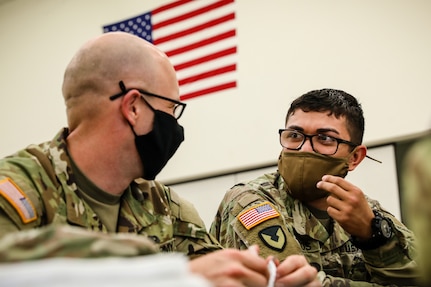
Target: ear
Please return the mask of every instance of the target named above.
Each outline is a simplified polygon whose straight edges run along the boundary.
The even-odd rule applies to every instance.
[[[139,110],[138,101],[140,97],[139,91],[135,90],[131,90],[124,95],[121,104],[121,111],[124,117],[129,123],[129,124],[133,126],[136,124],[139,114]]]
[[[366,156],[367,152],[367,149],[365,145],[360,145],[356,147],[350,155],[349,158],[349,171],[353,171],[362,161]]]

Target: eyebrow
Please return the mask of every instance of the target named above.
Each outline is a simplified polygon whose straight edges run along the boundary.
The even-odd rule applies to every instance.
[[[335,129],[331,128],[320,128],[316,130],[316,133],[322,133],[333,132],[337,134],[337,135],[341,134]],[[288,126],[289,129],[292,129],[297,130],[303,132],[304,132],[304,129],[302,127],[294,125]]]

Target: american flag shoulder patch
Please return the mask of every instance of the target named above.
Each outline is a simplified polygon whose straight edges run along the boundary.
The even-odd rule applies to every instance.
[[[280,216],[280,214],[276,211],[271,203],[267,201],[259,204],[251,207],[244,211],[240,213],[237,217],[239,221],[240,221],[247,230],[249,230],[255,226],[267,220]]]
[[[23,223],[28,223],[33,221],[37,219],[37,215],[34,207],[32,203],[25,193],[18,187],[13,180],[9,178],[4,179],[0,180],[0,195],[8,201],[15,209],[18,213]]]

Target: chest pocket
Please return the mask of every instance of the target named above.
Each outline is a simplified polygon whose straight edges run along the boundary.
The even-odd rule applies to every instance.
[[[304,255],[312,266],[316,267],[319,271],[322,270],[328,275],[336,277],[341,277],[363,282],[368,277],[364,262],[361,257],[361,253],[350,243],[350,241],[338,248],[331,251],[321,252],[320,243],[316,240],[310,240],[308,236],[304,236],[296,235],[299,241]]]

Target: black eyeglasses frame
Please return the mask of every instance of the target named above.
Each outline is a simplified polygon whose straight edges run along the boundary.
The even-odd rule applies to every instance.
[[[174,117],[178,120],[182,115],[184,111],[187,104],[179,101],[168,98],[163,96],[148,92],[144,90],[137,88],[126,88],[124,82],[120,80],[119,84],[121,91],[121,92],[111,96],[108,98],[112,101],[124,95],[128,92],[132,90],[136,90],[145,95],[161,99],[172,102],[172,103],[176,104],[174,107],[174,113],[175,115],[175,111],[178,107],[182,107],[181,108],[179,115]]]
[[[285,148],[286,148],[290,150],[300,150],[304,144],[308,137],[312,148],[314,152],[318,152],[314,150],[314,148],[313,143],[311,139],[315,136],[320,135],[318,134],[309,135],[299,131],[291,129],[280,129],[278,130],[280,143],[284,149]],[[283,131],[294,131],[304,135],[304,139],[302,143],[300,144],[298,148],[294,149],[285,147],[281,144],[281,135]],[[338,151],[338,147],[340,143],[343,143],[355,148],[361,144],[356,144],[352,142],[335,137],[326,135],[327,136],[332,138],[336,140],[337,142],[337,146],[335,152],[332,154],[325,154],[329,156],[334,154]],[[382,163],[382,161],[376,159],[368,155],[365,156],[370,159],[379,163]]]
[[[338,147],[340,143],[346,144],[354,148],[358,146],[360,146],[359,145],[349,141],[341,139],[336,137],[323,134],[306,134],[297,130],[287,129],[279,129],[278,131],[280,138],[280,143],[283,147],[288,149],[291,150],[300,150],[305,143],[308,138],[309,140],[312,148],[314,152],[321,153],[314,149],[312,138],[316,136],[323,135],[329,137],[333,139],[337,142],[337,146],[334,153],[330,154],[324,154],[327,155],[331,155],[335,154],[338,150]],[[284,147],[281,143],[281,134],[285,131],[293,131],[297,133],[301,134],[305,137],[304,138],[301,144],[296,148],[295,149],[291,148]]]

